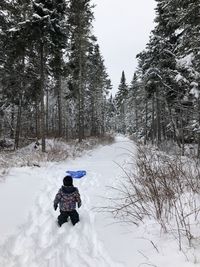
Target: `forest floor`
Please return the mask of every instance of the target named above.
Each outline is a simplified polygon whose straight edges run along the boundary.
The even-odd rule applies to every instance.
[[[158,225],[150,220],[138,227],[117,221],[108,213],[99,212],[97,208],[111,205],[109,198],[114,198],[116,193],[110,187],[116,187],[125,176],[123,169],[133,170],[137,154],[137,150],[135,144],[127,138],[118,136],[113,144],[101,146],[86,152],[79,157],[73,159],[69,158],[61,162],[48,162],[40,163],[40,167],[32,166],[10,168],[7,172],[2,172],[2,177],[0,185],[0,267],[68,267],[72,266],[81,267],[138,267],[143,266],[166,267],[191,267],[200,266],[200,261],[198,240],[192,249],[185,244],[183,252],[179,251],[176,239],[170,235],[161,233]],[[62,184],[62,180],[67,170],[78,170],[80,169],[86,170],[88,174],[81,179],[74,179],[74,185],[79,188],[83,204],[79,210],[80,222],[73,227],[69,221],[58,229],[56,221],[59,212],[53,210],[53,198]]]

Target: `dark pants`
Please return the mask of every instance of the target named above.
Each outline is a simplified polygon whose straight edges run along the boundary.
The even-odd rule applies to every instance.
[[[72,224],[75,225],[78,221],[79,223],[79,215],[77,211],[75,210],[71,210],[73,211],[60,211],[60,215],[58,217],[58,223],[60,227],[63,223],[64,223],[68,221],[68,217],[70,217]]]

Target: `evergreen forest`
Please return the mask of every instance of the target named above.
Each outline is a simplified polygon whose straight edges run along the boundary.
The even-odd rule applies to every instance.
[[[28,140],[42,140],[42,151],[45,151],[45,141],[47,137],[63,138],[66,140],[77,137],[80,142],[87,136],[103,136],[106,130],[106,108],[107,96],[112,86],[106,70],[96,37],[92,34],[93,8],[90,0],[73,0],[69,1],[63,0],[1,0],[0,5],[0,120],[0,129],[1,145],[6,146],[5,138],[13,138],[15,150]]]
[[[137,55],[138,66],[133,75],[131,83],[127,84],[124,70],[119,78],[120,83],[116,95],[112,96],[112,85],[106,69],[97,38],[93,33],[94,7],[90,0],[1,0],[0,5],[0,141],[2,146],[6,145],[5,138],[13,139],[15,149],[19,148],[25,140],[42,140],[42,151],[45,151],[45,138],[62,138],[66,140],[77,138],[80,142],[84,139],[91,136],[102,137],[108,132],[115,132],[129,135],[145,143],[150,142],[158,147],[167,142],[174,142],[179,148],[183,156],[187,144],[195,145],[195,154],[200,157],[200,103],[199,92],[200,70],[199,33],[200,28],[199,11],[199,2],[192,0],[157,0],[155,27],[150,34],[149,40],[144,50]]]
[[[182,155],[184,155],[188,144],[197,156],[200,157],[200,102],[199,93],[200,71],[199,34],[200,27],[199,10],[200,10],[199,1],[189,0],[156,0],[157,5],[156,10],[155,27],[150,35],[149,41],[143,51],[137,55],[138,65],[137,70],[133,73],[133,77],[130,85],[126,85],[126,80],[124,72],[122,72],[121,80],[115,100],[115,105],[117,109],[116,124],[116,129],[122,133],[133,134],[136,139],[142,139],[143,143],[151,143],[159,147],[167,143],[173,143],[179,147]]]

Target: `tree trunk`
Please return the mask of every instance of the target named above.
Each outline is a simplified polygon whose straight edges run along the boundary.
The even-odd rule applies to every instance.
[[[79,142],[83,142],[82,141],[84,137],[84,98],[83,83],[83,79],[82,74],[83,76],[82,63],[82,54],[81,56],[82,51],[81,46],[81,41],[80,43],[79,60],[79,71],[78,88],[78,134]]]
[[[47,88],[46,93],[46,134],[48,137],[49,133],[49,92]]]
[[[69,110],[68,109],[68,105],[66,105],[66,110],[65,125],[65,138],[67,142],[69,140],[69,136],[68,123],[69,125],[68,118]]]
[[[95,136],[97,133],[96,125],[95,114],[94,99],[94,92],[90,93],[92,94],[91,97],[91,136]]]
[[[153,92],[152,103],[152,144],[154,144],[155,134],[155,99],[154,94]]]
[[[11,111],[11,125],[10,138],[13,139],[14,137],[14,124],[15,112],[15,108],[14,104],[12,104]]]
[[[63,130],[62,121],[62,77],[61,73],[62,69],[62,55],[60,50],[56,55],[57,66],[56,71],[56,89],[57,103],[58,121],[57,127],[58,133],[58,137],[62,137]]]
[[[162,132],[163,140],[164,140],[168,139],[166,137],[166,127],[167,121],[165,104],[163,101],[162,106],[161,110],[162,108],[161,122],[162,128]]]
[[[170,119],[172,126],[175,140],[177,143],[179,147],[181,147],[181,143],[179,139],[180,134],[179,130],[177,126],[176,120],[174,118],[172,114],[172,111],[167,101],[165,101],[165,104],[168,109],[169,115],[170,115]]]
[[[39,140],[40,136],[39,123],[38,116],[39,118],[39,113],[38,100],[36,100],[35,105],[35,121],[36,135],[37,140]]]
[[[157,122],[156,120],[157,130],[157,144],[158,148],[161,142],[161,130],[160,115],[160,111],[161,113],[160,106],[159,95],[158,88],[156,88],[156,114]]]
[[[58,110],[58,136],[61,137],[62,137],[62,130],[63,132],[62,127],[62,98],[61,83],[61,75],[59,72],[57,83],[57,94]]]
[[[42,152],[45,152],[46,148],[45,135],[45,116],[44,99],[44,78],[45,80],[44,73],[44,45],[42,41],[41,40],[40,47],[40,75],[41,97],[41,129],[42,147]]]
[[[21,130],[21,122],[22,106],[22,96],[21,94],[19,101],[17,116],[16,130],[15,133],[15,142],[14,149],[18,149],[19,147],[20,132]]]
[[[148,132],[147,131],[148,115],[148,103],[147,94],[146,92],[145,101],[145,135],[144,144],[148,143],[147,142],[148,137],[147,136]]]
[[[83,92],[82,87],[79,93],[78,106],[78,133],[79,142],[83,142],[82,141],[84,137],[84,124],[83,103],[84,99],[83,101]]]
[[[17,119],[15,135],[15,142],[14,149],[18,149],[19,147],[19,143],[21,127],[21,122],[22,108],[22,104],[24,88],[24,75],[25,61],[24,54],[22,57],[22,70],[20,78],[21,82],[20,80],[20,86],[21,92],[19,92],[20,96],[19,97],[19,103],[17,115]]]
[[[138,125],[138,106],[137,101],[137,97],[136,95],[135,102],[135,118],[136,132],[136,138],[138,138],[138,130],[139,132]]]
[[[104,136],[105,134],[105,113],[106,101],[102,96],[102,105],[101,112],[102,116],[101,121],[102,119],[101,123],[102,127],[101,128],[101,136]]]
[[[183,117],[182,111],[180,113],[181,127],[181,155],[184,156],[185,151],[185,147],[184,132]]]
[[[196,134],[198,135],[198,144],[197,157],[200,158],[200,133]],[[198,98],[198,116],[199,128],[200,126],[200,98]]]

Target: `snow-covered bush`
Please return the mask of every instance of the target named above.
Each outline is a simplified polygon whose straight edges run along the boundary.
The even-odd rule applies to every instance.
[[[91,149],[101,144],[106,144],[114,142],[114,138],[111,134],[101,138],[94,137],[86,139],[79,143],[78,140],[73,140],[66,142],[60,139],[46,139],[46,154],[41,151],[41,144],[35,149],[35,143],[32,143],[16,151],[7,151],[9,152],[4,151],[0,153],[0,170],[12,167],[35,166],[39,167],[43,163],[49,161],[63,161],[69,158],[73,158],[79,156],[81,156],[84,151]],[[42,143],[39,141],[40,144]]]
[[[195,236],[196,238],[199,233],[200,225],[200,201],[199,197],[200,193],[200,170],[198,162],[184,157],[177,157],[170,156],[155,150],[148,150],[144,148],[139,148],[137,166],[137,170],[131,173],[126,173],[126,177],[118,188],[114,188],[118,191],[118,197],[112,202],[116,203],[110,207],[110,210],[116,217],[120,217],[123,221],[127,221],[138,225],[142,222],[144,222],[147,217],[159,223],[164,231],[173,234],[179,242],[179,247],[181,250],[182,238],[186,237],[190,245]]]
[[[0,139],[0,150],[4,150],[13,149],[14,147],[14,140],[7,138],[2,138],[4,139]]]

